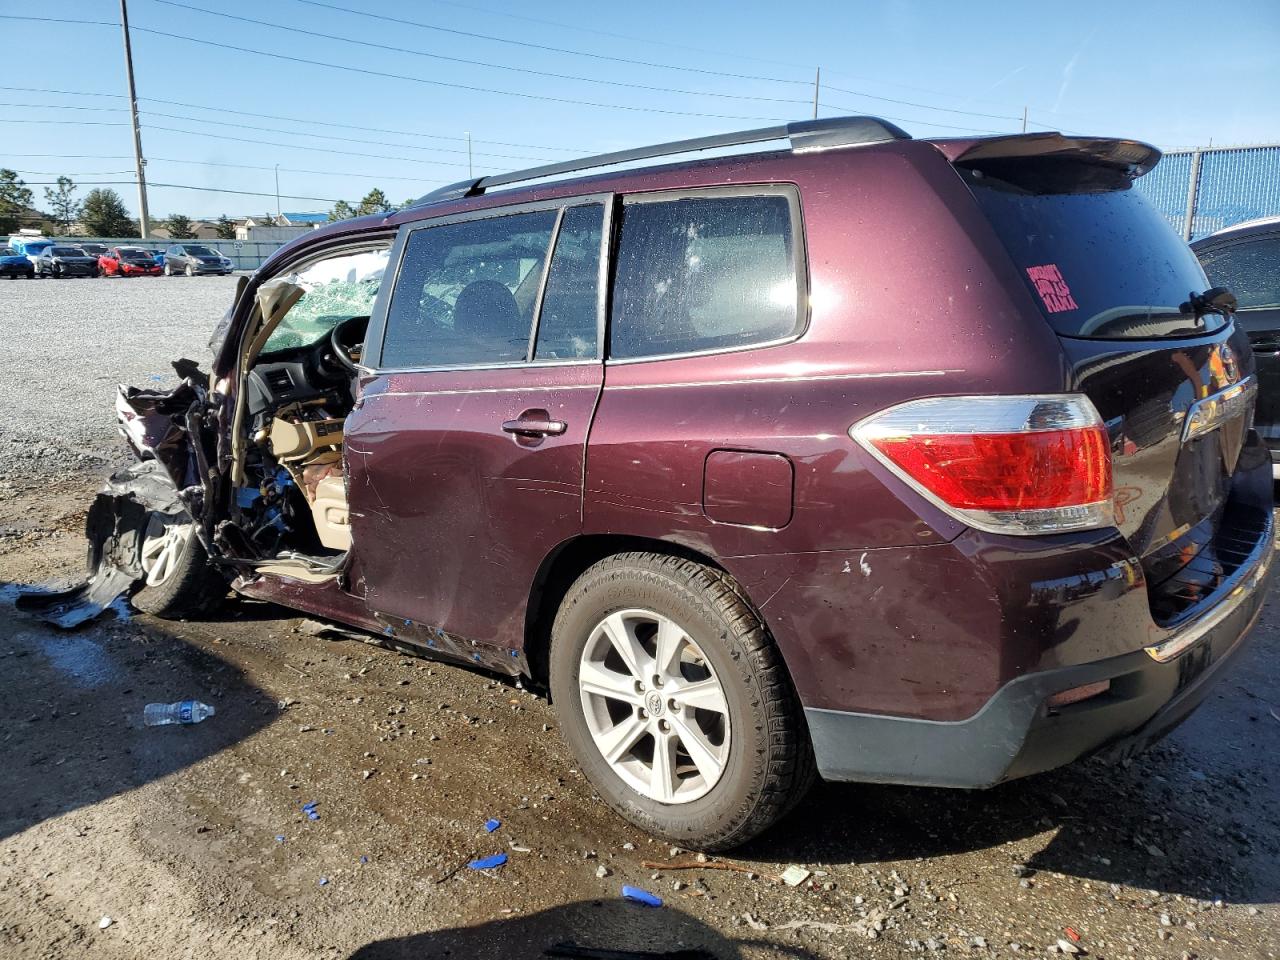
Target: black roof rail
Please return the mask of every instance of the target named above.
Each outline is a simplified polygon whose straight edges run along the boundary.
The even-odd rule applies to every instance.
[[[786,139],[796,152],[899,140],[911,139],[910,135],[892,123],[868,115],[799,121],[751,130],[683,140],[580,158],[493,176],[467,179],[438,189],[419,198],[413,206],[480,195],[490,188],[596,168],[699,151]]]

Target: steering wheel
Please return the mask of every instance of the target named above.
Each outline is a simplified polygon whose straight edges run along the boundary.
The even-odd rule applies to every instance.
[[[329,336],[329,343],[333,358],[349,373],[354,377],[358,372],[358,363],[362,354],[363,342],[369,320],[366,316],[349,318],[332,329]]]

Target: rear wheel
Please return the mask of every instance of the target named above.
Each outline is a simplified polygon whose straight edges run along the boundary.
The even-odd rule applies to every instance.
[[[141,537],[140,562],[144,575],[142,586],[130,601],[138,610],[168,619],[173,619],[203,615],[212,611],[226,598],[227,582],[209,563],[207,556],[196,534],[195,524],[187,514],[169,514],[154,511],[148,515],[147,526]]]
[[[622,816],[651,833],[689,847],[720,851],[742,844],[770,826],[803,796],[813,779],[812,754],[798,704],[776,647],[739,586],[725,573],[694,561],[645,552],[609,557],[587,570],[567,592],[553,625],[550,673],[552,695],[565,737],[597,791]]]
[[[195,277],[195,270],[192,264],[188,263],[185,268],[185,275],[189,277]]]

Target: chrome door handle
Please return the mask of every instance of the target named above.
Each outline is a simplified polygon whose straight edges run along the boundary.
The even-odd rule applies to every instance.
[[[556,436],[564,434],[567,429],[567,424],[563,421],[553,420],[516,419],[505,421],[502,425],[503,431],[513,434],[528,436]]]

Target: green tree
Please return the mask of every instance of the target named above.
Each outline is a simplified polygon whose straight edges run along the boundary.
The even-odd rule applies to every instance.
[[[0,169],[0,233],[13,233],[19,229],[22,217],[33,201],[32,191],[26,187],[15,171],[8,169]]]
[[[404,201],[397,209],[402,210],[406,209],[412,206],[417,202],[417,198],[409,198]]]
[[[357,215],[356,211],[349,203],[344,200],[340,200],[334,206],[328,215],[331,222],[349,219]]]
[[[223,213],[216,222],[215,227],[218,239],[235,239],[236,233],[236,224]]]
[[[356,215],[364,215],[390,212],[394,209],[383,192],[379,188],[374,188],[367,193],[356,209]]]
[[[55,188],[46,187],[43,192],[51,211],[51,218],[57,226],[59,234],[66,235],[70,232],[72,225],[80,218],[82,203],[74,198],[77,188],[72,179],[66,176],[58,176]]]
[[[171,214],[162,224],[168,231],[172,240],[189,240],[195,238],[195,233],[192,227],[192,221],[183,214]]]
[[[119,194],[111,189],[97,188],[89,191],[83,202],[80,217],[89,235],[99,237],[131,237],[138,235],[138,229],[135,223],[130,217]]]

